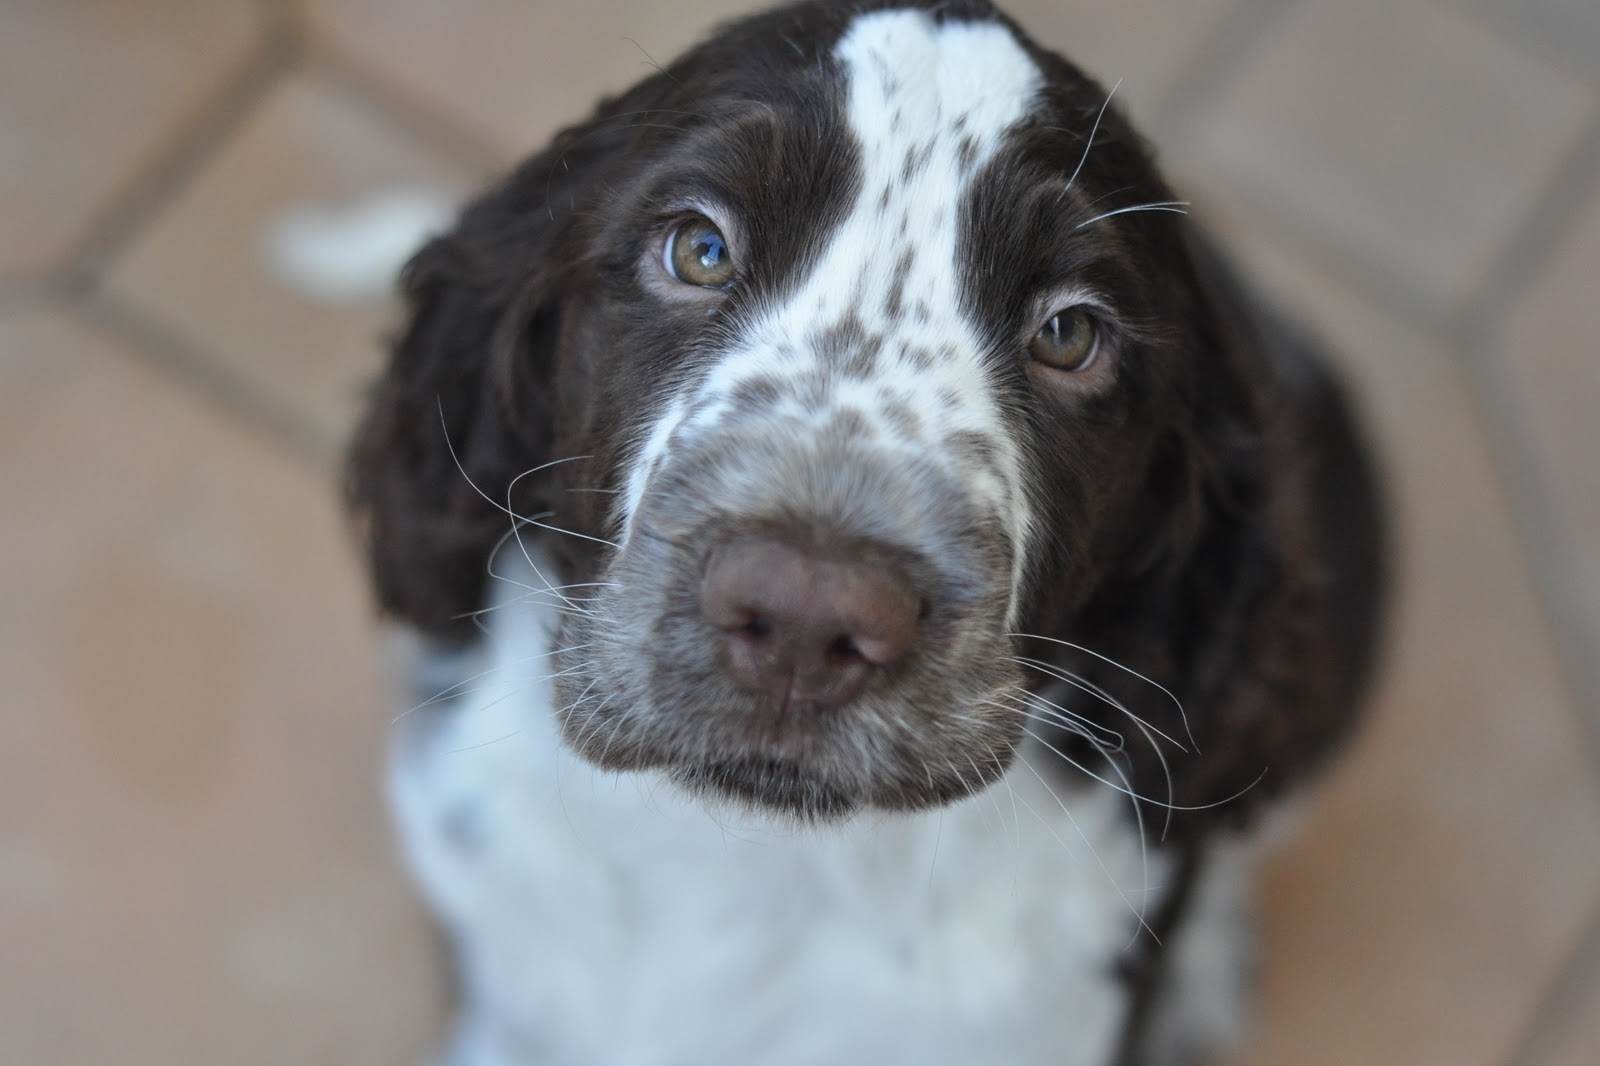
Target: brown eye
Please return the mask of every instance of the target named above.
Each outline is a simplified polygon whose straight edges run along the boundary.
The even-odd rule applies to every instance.
[[[675,229],[667,242],[663,258],[663,266],[673,278],[683,283],[709,288],[726,288],[734,278],[733,261],[724,237],[714,224],[701,216],[685,221]]]
[[[1058,312],[1050,318],[1032,339],[1029,350],[1033,360],[1058,370],[1070,372],[1084,370],[1093,362],[1098,346],[1098,337],[1094,321],[1090,314],[1081,308],[1073,308]]]

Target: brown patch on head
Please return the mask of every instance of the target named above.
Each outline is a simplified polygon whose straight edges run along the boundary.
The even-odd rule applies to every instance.
[[[893,269],[884,305],[885,316],[892,320],[900,318],[903,308],[904,294],[915,259],[914,249],[908,245],[901,253]]]
[[[900,437],[911,442],[921,439],[923,432],[923,422],[920,416],[907,404],[901,401],[891,401],[880,405],[879,412]]]
[[[818,363],[830,373],[837,372],[847,379],[866,380],[874,375],[884,343],[882,335],[869,331],[858,316],[850,314],[818,333],[811,343]]]
[[[920,345],[907,345],[900,350],[900,360],[914,371],[924,372],[931,371],[935,366],[935,361],[932,351]]]
[[[771,408],[779,402],[783,395],[782,387],[778,381],[769,377],[753,377],[741,380],[734,388],[728,399],[735,414],[747,415]]]
[[[958,146],[958,161],[960,168],[963,172],[971,171],[976,163],[978,152],[978,144],[972,136],[962,136]]]
[[[944,437],[945,441],[951,452],[965,464],[975,467],[992,476],[1002,476],[1000,452],[995,439],[985,434],[969,431],[959,431]]]

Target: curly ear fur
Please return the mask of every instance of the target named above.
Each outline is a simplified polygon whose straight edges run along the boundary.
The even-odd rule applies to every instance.
[[[552,460],[556,429],[554,387],[566,291],[575,256],[567,238],[578,208],[625,154],[637,123],[616,121],[647,107],[660,79],[656,77],[622,97],[603,102],[590,122],[561,131],[546,148],[465,209],[453,230],[422,247],[401,276],[409,317],[354,436],[347,461],[345,498],[360,528],[381,609],[440,639],[457,640],[470,636],[487,578],[486,562],[513,527],[513,515],[533,517],[544,509],[538,479],[518,477]]]
[[[1167,695],[1088,656],[1063,656],[1073,671],[1116,696],[1127,708],[1189,749],[1163,759],[1153,744],[1130,744],[1126,752],[1130,790],[1188,808],[1166,825],[1169,840],[1201,835],[1219,823],[1244,823],[1327,758],[1353,723],[1352,713],[1373,670],[1387,555],[1376,474],[1349,406],[1312,341],[1250,304],[1229,267],[1192,232],[1181,255],[1187,289],[1197,297],[1195,335],[1209,372],[1194,381],[1190,418],[1166,472],[1169,490],[1151,495],[1184,501],[1182,518],[1168,514],[1160,524],[1163,553],[1157,563],[1103,589],[1070,626],[1085,633],[1116,635],[1097,649],[1153,678],[1184,679],[1172,692],[1184,709],[1182,722]],[[1128,720],[1120,712],[1092,707],[1087,713],[1110,731],[1125,732]],[[1062,738],[1090,763],[1099,755],[1073,737]]]
[[[1191,803],[1217,803],[1250,789],[1249,798],[1212,814],[1241,821],[1326,759],[1355,721],[1352,713],[1372,674],[1386,573],[1386,548],[1378,478],[1353,412],[1315,341],[1250,300],[1229,266],[1209,246],[1191,241],[1196,286],[1212,304],[1224,350],[1241,365],[1228,368],[1254,389],[1247,405],[1250,432],[1241,439],[1239,417],[1223,417],[1209,449],[1218,468],[1210,523],[1184,580],[1182,598],[1186,647],[1181,661],[1197,706],[1209,713],[1200,745],[1209,756],[1192,767],[1185,793]]]

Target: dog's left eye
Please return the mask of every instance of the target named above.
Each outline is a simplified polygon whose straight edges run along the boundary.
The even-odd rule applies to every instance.
[[[1056,313],[1043,325],[1030,342],[1029,351],[1034,360],[1055,369],[1067,372],[1082,371],[1092,364],[1098,351],[1098,332],[1093,317],[1082,308],[1070,308]]]
[[[671,234],[664,249],[663,266],[671,277],[686,284],[715,289],[726,288],[734,279],[734,263],[725,239],[719,229],[705,217],[694,217],[680,224]]]

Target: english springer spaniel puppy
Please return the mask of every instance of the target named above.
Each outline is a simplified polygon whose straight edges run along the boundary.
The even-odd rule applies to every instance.
[[[1341,395],[1310,345],[1252,302],[1190,222],[1109,93],[982,0],[806,2],[735,23],[571,128],[469,206],[405,271],[410,317],[354,443],[348,483],[382,608],[420,634],[416,707],[401,716],[391,786],[411,864],[456,947],[461,1006],[447,1061],[458,1066],[811,1066],[830,1064],[1169,1066],[1217,1061],[1242,1030],[1250,982],[1249,883],[1265,810],[1308,778],[1347,732],[1372,665],[1382,565],[1374,480]]]

